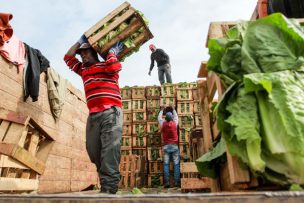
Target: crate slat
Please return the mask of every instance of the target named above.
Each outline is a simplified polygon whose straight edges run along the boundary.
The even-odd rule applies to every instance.
[[[147,118],[146,117],[146,112],[142,110],[133,110],[133,123],[138,122],[146,122]]]
[[[132,139],[132,147],[146,147],[147,145],[147,138],[143,136],[144,137],[133,136]]]
[[[159,123],[157,122],[147,122],[147,133],[151,134],[155,134],[160,132]]]
[[[149,168],[149,174],[153,174],[158,173],[156,174],[162,173],[163,173],[164,168],[163,170],[164,164],[163,166],[163,161],[150,161],[148,162]]]

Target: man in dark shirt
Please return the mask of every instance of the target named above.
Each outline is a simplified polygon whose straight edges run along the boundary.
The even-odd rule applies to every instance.
[[[162,49],[158,49],[154,46],[156,45],[151,44],[149,47],[149,48],[152,52],[151,57],[151,62],[150,69],[148,74],[151,76],[151,72],[154,66],[154,62],[156,61],[157,62],[158,70],[158,74],[159,80],[161,85],[165,82],[164,75],[166,76],[166,82],[168,83],[172,83],[171,72],[171,67],[169,57]]]

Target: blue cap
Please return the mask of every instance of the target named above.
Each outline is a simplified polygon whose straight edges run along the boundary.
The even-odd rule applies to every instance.
[[[165,117],[166,121],[170,121],[173,120],[172,117],[172,113],[171,112],[167,112]]]

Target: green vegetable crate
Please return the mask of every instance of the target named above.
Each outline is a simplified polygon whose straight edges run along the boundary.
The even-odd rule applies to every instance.
[[[157,122],[158,116],[160,109],[148,109],[147,112],[147,121],[153,122]]]
[[[131,155],[132,153],[132,149],[130,145],[130,147],[124,146],[122,146],[120,150],[121,151],[121,155]]]
[[[132,139],[132,147],[146,147],[147,145],[147,140],[145,136],[139,137],[137,136],[133,136]]]
[[[150,147],[161,147],[162,145],[162,138],[160,134],[148,134],[147,137],[147,146]]]
[[[133,110],[133,122],[146,122],[146,112],[141,110]]]
[[[132,109],[132,100],[130,99],[128,100],[122,100],[122,110],[125,111],[131,111]]]
[[[146,99],[145,92],[145,87],[139,86],[135,86],[133,87],[132,88],[132,99]]]
[[[132,133],[134,136],[134,134],[138,136],[143,136],[145,135],[147,131],[146,129],[147,127],[145,123],[133,123],[132,129]]]
[[[179,142],[184,142],[189,143],[190,139],[190,134],[192,129],[190,128],[179,128]]]
[[[132,98],[132,90],[131,88],[126,86],[127,87],[120,88],[120,94],[123,100],[128,100]]]
[[[174,97],[161,97],[160,101],[160,105],[163,106],[176,106],[176,98]]]
[[[163,184],[163,174],[161,173],[157,174],[149,174],[148,177],[148,187],[153,187],[151,188],[162,186]]]
[[[201,112],[200,109],[201,108],[200,105],[199,101],[194,101],[193,104],[193,112],[196,113],[200,113]]]
[[[132,102],[132,110],[141,110],[146,111],[146,99],[133,99]]]
[[[168,83],[166,83],[162,85],[161,88],[161,96],[164,97],[175,97],[176,95],[176,88],[174,84]]]
[[[152,99],[148,98],[147,101],[147,109],[153,109],[158,108],[159,110],[160,106],[160,99]]]
[[[138,50],[140,46],[152,38],[153,36],[149,29],[147,25],[148,24],[147,20],[143,17],[141,13],[132,7],[128,2],[124,2],[124,3],[110,13],[98,22],[85,32],[85,36],[87,37],[89,42],[94,49],[99,53],[99,55],[105,59],[107,55],[109,49],[119,41],[123,42],[126,46],[118,56],[121,61],[126,57]]]
[[[147,147],[148,155],[148,160],[151,161],[162,161],[163,157],[163,151],[162,147]]]
[[[132,154],[137,155],[138,155],[142,156],[146,158],[147,156],[147,148],[145,147],[133,147],[132,150]]]
[[[150,98],[150,99],[154,98],[155,99],[159,99],[161,95],[161,88],[158,86],[147,86],[146,89],[146,98]]]
[[[201,115],[199,114],[194,114],[195,126],[197,128],[203,127],[202,126]]]
[[[127,123],[131,123],[132,121],[132,111],[127,111],[129,112],[125,111],[123,113],[123,123],[126,124]]]
[[[154,133],[158,133],[160,132],[159,127],[159,123],[157,122],[147,122],[147,133],[154,134]]]
[[[177,96],[176,96],[178,101],[183,101],[188,100],[192,101],[193,100],[192,89],[193,88],[177,88],[176,91]]]
[[[132,137],[130,136],[122,136],[121,143],[121,147],[131,147],[132,141]]]
[[[190,144],[188,143],[179,143],[180,157],[181,161],[183,161],[187,162],[191,161],[190,152]]]
[[[128,136],[126,135],[131,135],[132,133],[132,124],[130,123],[124,123],[123,126],[123,135]]]
[[[193,114],[194,110],[193,103],[192,101],[180,101],[178,102],[177,103],[177,112],[179,115],[184,114]]]

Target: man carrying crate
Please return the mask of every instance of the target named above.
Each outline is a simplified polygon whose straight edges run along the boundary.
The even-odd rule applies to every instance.
[[[117,192],[120,179],[119,165],[120,163],[120,144],[122,136],[122,125],[123,116],[121,108],[122,104],[118,82],[119,74],[118,74],[122,67],[117,58],[118,53],[123,50],[123,44],[119,42],[109,50],[106,61],[100,62],[94,49],[88,44],[85,36],[83,35],[68,51],[64,57],[66,63],[70,69],[82,77],[88,108],[90,113],[87,120],[86,137],[86,149],[91,160],[96,166],[99,175],[102,193],[107,193],[114,194]],[[81,62],[74,56],[78,53],[83,61]]]
[[[169,111],[166,112],[165,121],[162,119],[164,107],[161,107],[161,111],[160,111],[158,116],[158,120],[161,130],[163,141],[164,147],[163,145],[164,153],[164,187],[169,189],[170,185],[170,176],[169,169],[170,161],[170,157],[172,157],[174,165],[174,177],[175,187],[179,187],[180,185],[180,155],[178,145],[178,136],[177,129],[178,121],[178,117],[177,113],[173,107],[173,114]]]
[[[156,61],[157,62],[158,70],[158,75],[161,86],[165,81],[165,77],[163,76],[166,76],[166,82],[168,83],[172,83],[171,72],[171,67],[169,58],[168,54],[165,53],[164,50],[155,48],[155,45],[151,44],[149,47],[152,53],[151,54],[151,63],[149,71],[148,75],[149,74],[151,77],[151,72],[154,66],[154,62]]]

